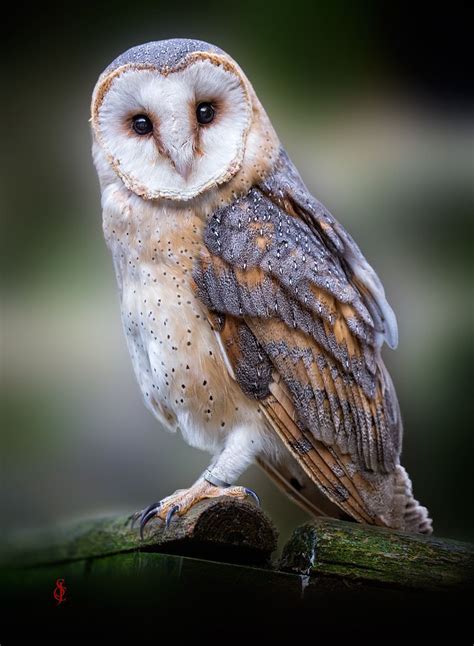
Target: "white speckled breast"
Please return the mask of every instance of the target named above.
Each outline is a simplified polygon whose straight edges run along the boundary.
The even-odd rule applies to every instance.
[[[191,210],[175,209],[171,212],[144,203],[120,190],[108,189],[109,194],[104,194],[104,234],[113,255],[121,296],[122,319],[135,372],[147,406],[169,431],[181,430],[186,441],[191,445],[214,453],[220,449],[228,432],[237,425],[264,426],[257,414],[258,402],[246,397],[227,371],[216,335],[208,321],[204,307],[194,294],[192,275],[193,262],[201,247],[202,222]]]

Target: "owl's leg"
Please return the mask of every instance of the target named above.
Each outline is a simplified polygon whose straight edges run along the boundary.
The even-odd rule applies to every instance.
[[[226,496],[242,500],[250,496],[259,504],[259,500],[257,494],[248,488],[231,484],[245,469],[255,457],[254,441],[250,439],[249,432],[243,430],[229,435],[226,446],[200,478],[188,489],[179,490],[157,503],[152,504],[144,510],[134,515],[132,525],[139,520],[142,539],[145,526],[152,518],[159,518],[165,522],[167,527],[175,515],[182,516],[194,505],[204,499]]]

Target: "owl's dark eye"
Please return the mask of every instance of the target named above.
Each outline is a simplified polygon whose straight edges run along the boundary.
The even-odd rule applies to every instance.
[[[136,134],[141,135],[145,135],[150,133],[153,129],[153,125],[150,119],[145,115],[135,115],[132,119],[132,127]]]
[[[198,105],[196,109],[196,113],[197,121],[201,124],[208,124],[214,119],[215,115],[215,109],[210,103],[204,102]]]

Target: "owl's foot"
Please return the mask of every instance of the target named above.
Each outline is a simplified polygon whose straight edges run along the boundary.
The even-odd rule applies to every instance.
[[[250,495],[260,505],[258,495],[249,488],[238,486],[228,486],[224,487],[216,486],[203,479],[200,479],[188,489],[178,490],[173,494],[156,503],[152,504],[145,509],[133,515],[132,520],[132,528],[138,520],[140,524],[140,535],[143,540],[145,525],[153,518],[158,518],[164,521],[167,528],[175,515],[180,516],[184,515],[189,509],[201,500],[215,497],[226,496],[243,500]]]

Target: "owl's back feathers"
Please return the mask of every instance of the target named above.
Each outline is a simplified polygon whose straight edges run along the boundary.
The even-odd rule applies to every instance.
[[[399,463],[402,430],[397,398],[390,378],[381,358],[380,349],[384,339],[395,346],[397,334],[395,317],[385,298],[381,283],[353,240],[326,210],[308,192],[283,151],[275,172],[260,185],[229,206],[220,209],[209,219],[204,236],[205,248],[194,271],[198,294],[210,311],[216,314],[221,336],[237,379],[245,393],[261,400],[263,411],[269,422],[306,472],[331,501],[357,520],[404,528],[404,503],[408,505],[413,519],[409,522],[428,528],[426,510],[412,503],[411,484]]]

